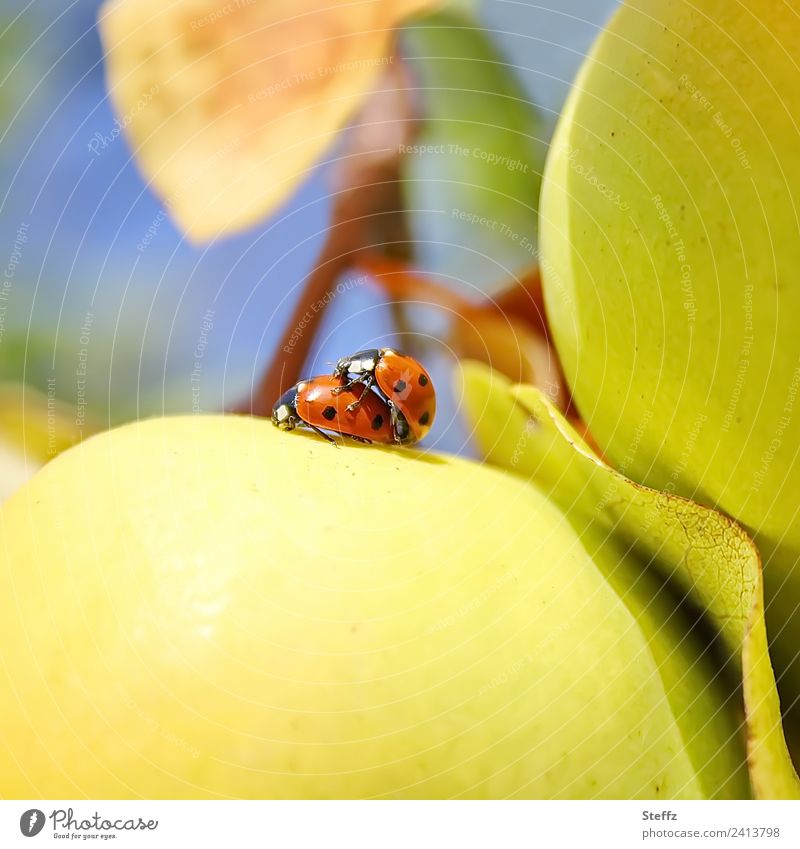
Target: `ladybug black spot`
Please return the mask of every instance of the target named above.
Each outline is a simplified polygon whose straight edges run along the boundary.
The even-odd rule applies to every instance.
[[[407,385],[405,381],[399,379],[394,386],[394,391],[398,393],[402,393],[406,389]]]
[[[336,409],[332,406],[328,406],[323,410],[322,415],[326,420],[331,421],[336,417]]]
[[[418,382],[420,386],[424,387],[429,383],[428,378],[424,375],[419,375]]]
[[[379,414],[374,417],[372,421],[371,426],[373,430],[378,431],[382,427],[384,420],[382,416]]]
[[[425,426],[423,425],[427,425],[430,419],[429,411],[425,411],[419,419],[419,424]]]

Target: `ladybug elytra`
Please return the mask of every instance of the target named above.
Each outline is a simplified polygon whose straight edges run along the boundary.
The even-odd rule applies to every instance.
[[[406,444],[409,440],[409,429],[403,417],[395,412],[377,393],[370,393],[366,397],[357,393],[351,388],[344,387],[340,379],[329,375],[324,375],[301,381],[282,395],[274,405],[272,413],[272,421],[279,429],[287,431],[306,426],[331,442],[335,441],[324,431],[332,431],[361,442],[375,442],[387,444]]]
[[[355,410],[372,395],[371,388],[375,385],[392,410],[400,414],[407,424],[413,442],[421,440],[430,430],[435,416],[436,404],[434,388],[429,375],[420,363],[412,357],[390,348],[362,350],[348,357],[341,358],[337,363],[333,376],[343,381],[339,387],[333,390],[335,394],[350,393],[356,385],[361,384],[363,388],[358,399],[348,405],[348,409]]]

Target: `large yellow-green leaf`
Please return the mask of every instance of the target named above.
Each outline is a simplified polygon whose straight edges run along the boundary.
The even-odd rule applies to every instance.
[[[99,22],[105,48],[110,93],[142,170],[181,227],[194,239],[205,239],[249,226],[280,204],[300,182],[388,65],[393,64],[392,26],[407,15],[435,5],[435,0],[379,0],[360,4],[344,0],[297,0],[290,4],[253,0],[223,4],[215,0],[111,0],[101,10]]]
[[[544,395],[532,386],[514,385],[479,363],[463,364],[463,391],[466,408],[474,424],[475,437],[489,461],[534,481],[568,512],[597,523],[638,551],[644,564],[650,562],[703,609],[721,634],[730,654],[741,665],[747,730],[748,761],[754,793],[761,798],[800,798],[800,786],[785,744],[774,677],[767,649],[761,565],[757,548],[741,528],[722,514],[670,493],[658,492],[633,482],[601,461]]]

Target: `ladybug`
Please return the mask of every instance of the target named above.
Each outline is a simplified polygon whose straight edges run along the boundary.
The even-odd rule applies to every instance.
[[[380,394],[393,410],[397,411],[406,421],[414,442],[421,440],[430,430],[435,416],[436,404],[434,388],[429,375],[420,363],[412,357],[390,348],[362,350],[348,357],[343,357],[337,362],[333,375],[344,381],[339,389],[333,389],[336,394],[350,392],[356,384],[363,384],[363,389],[358,400],[349,404],[347,409],[356,410],[371,394],[371,387],[376,383]]]
[[[334,444],[334,439],[323,431],[332,431],[363,443],[406,444],[414,441],[404,417],[375,392],[365,396],[344,385],[338,377],[324,375],[301,381],[282,395],[273,406],[272,421],[279,429],[289,431],[299,427],[307,427]]]

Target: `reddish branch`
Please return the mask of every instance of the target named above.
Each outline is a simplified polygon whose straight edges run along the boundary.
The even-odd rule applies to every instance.
[[[374,249],[379,246],[385,252],[399,257],[406,256],[410,245],[403,209],[398,169],[399,159],[388,162],[375,163],[363,172],[363,183],[342,191],[333,209],[332,222],[318,262],[306,281],[302,294],[284,333],[278,344],[277,351],[249,403],[238,408],[237,412],[248,412],[258,416],[269,416],[274,402],[280,394],[302,377],[301,371],[309,355],[324,310],[312,310],[311,306],[335,289],[338,278],[349,269],[360,251]],[[305,319],[304,333],[292,341],[296,328]]]
[[[397,62],[386,71],[378,87],[365,103],[358,118],[343,136],[343,145],[338,158],[331,168],[330,177],[336,197],[327,238],[315,267],[307,279],[302,294],[277,348],[276,353],[249,402],[237,410],[268,417],[276,399],[288,388],[300,379],[325,310],[311,307],[334,290],[339,277],[350,269],[359,253],[364,250],[379,251],[384,255],[409,259],[410,244],[401,189],[401,148],[417,131],[417,117],[407,70],[402,62]],[[304,332],[297,338],[293,338],[300,323],[304,321]]]

